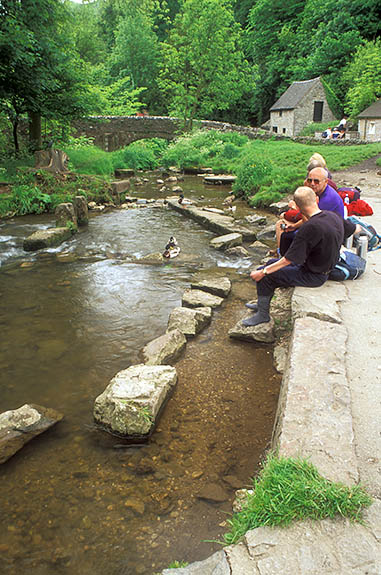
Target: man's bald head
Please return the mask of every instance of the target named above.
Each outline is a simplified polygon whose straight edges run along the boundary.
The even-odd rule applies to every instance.
[[[319,196],[323,193],[327,185],[328,181],[328,174],[325,168],[320,167],[316,167],[309,171],[307,179],[307,184],[312,188],[315,193]]]
[[[308,212],[312,209],[318,209],[316,194],[311,188],[306,186],[303,186],[296,189],[294,193],[294,200],[301,212],[304,213]]]

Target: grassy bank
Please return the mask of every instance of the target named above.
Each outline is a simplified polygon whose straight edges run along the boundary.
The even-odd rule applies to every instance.
[[[33,157],[28,157],[18,160],[0,160],[0,181],[12,183],[13,189],[12,194],[0,194],[0,215],[10,212],[18,214],[53,210],[58,203],[69,200],[80,190],[89,200],[102,201],[110,199],[108,184],[116,168],[132,168],[136,170],[151,170],[161,166],[165,168],[175,166],[181,169],[209,167],[216,173],[231,173],[238,176],[233,189],[236,194],[244,197],[253,207],[266,206],[290,193],[303,182],[306,174],[306,166],[311,155],[316,152],[323,154],[331,171],[343,169],[381,153],[381,143],[347,146],[297,143],[287,140],[250,140],[245,136],[235,132],[197,131],[191,134],[182,136],[170,144],[160,138],[138,141],[123,149],[108,153],[88,143],[71,141],[70,146],[61,146],[68,155],[71,175],[59,179],[40,171],[35,178],[26,170],[33,165]]]
[[[331,171],[343,169],[381,153],[381,143],[347,146],[317,144],[303,144],[287,140],[250,140],[246,137],[237,133],[205,132],[200,131],[180,138],[168,147],[161,160],[164,166],[175,165],[182,169],[198,167],[211,167],[216,172],[226,172],[236,174],[237,178],[234,188],[235,193],[244,196],[252,206],[266,206],[294,190],[296,186],[301,185],[305,177],[308,160],[314,152],[319,152],[324,156]]]

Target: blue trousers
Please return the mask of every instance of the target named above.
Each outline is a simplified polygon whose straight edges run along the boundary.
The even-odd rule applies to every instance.
[[[281,287],[294,287],[298,286],[307,287],[318,287],[324,284],[328,277],[326,274],[314,273],[301,266],[291,264],[277,271],[265,276],[261,280],[256,283],[258,296],[262,295],[267,296],[273,295],[276,288]],[[269,264],[278,260],[273,260],[267,264]]]

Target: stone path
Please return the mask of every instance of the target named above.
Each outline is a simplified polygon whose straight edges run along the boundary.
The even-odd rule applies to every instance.
[[[331,282],[315,290],[295,289],[292,306],[295,321],[287,368],[283,381],[274,439],[274,443],[283,455],[309,457],[323,475],[330,479],[350,484],[360,480],[374,498],[374,504],[364,513],[366,525],[354,524],[340,518],[318,522],[304,521],[283,529],[262,527],[248,532],[240,544],[227,547],[203,561],[194,563],[185,568],[163,570],[164,575],[381,575],[381,358],[379,353],[381,337],[381,249],[368,254],[367,270],[360,280],[333,286]],[[334,175],[335,182],[359,185],[363,192],[362,197],[372,205],[375,213],[369,220],[377,230],[381,231],[381,179],[374,161],[370,160],[355,168]]]

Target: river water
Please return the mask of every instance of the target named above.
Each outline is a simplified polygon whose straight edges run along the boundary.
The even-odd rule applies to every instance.
[[[243,314],[243,302],[255,295],[244,260],[233,263],[208,246],[213,234],[170,210],[149,208],[116,210],[91,217],[89,227],[58,248],[33,254],[22,252],[22,240],[35,230],[54,225],[52,215],[31,216],[0,222],[0,314],[1,336],[0,361],[0,412],[16,408],[28,402],[51,407],[65,414],[64,421],[31,442],[1,467],[0,546],[0,572],[5,575],[52,575],[152,575],[176,560],[200,560],[220,548],[216,542],[225,533],[235,489],[248,485],[270,440],[279,389],[279,377],[272,368],[272,351],[268,347],[229,340],[226,332]],[[231,277],[234,290],[220,311],[215,311],[211,326],[187,345],[185,355],[177,362],[178,384],[164,410],[154,433],[147,445],[133,446],[96,428],[92,419],[93,402],[117,372],[139,361],[139,351],[150,340],[164,333],[170,311],[181,303],[181,297],[192,278],[209,270]],[[176,236],[182,249],[180,256],[163,267],[131,263],[131,259],[162,250],[170,235]],[[187,196],[205,196],[202,202],[219,207],[227,188],[205,188],[195,176],[182,183]],[[149,182],[135,191],[142,197],[158,197],[154,174]],[[212,487],[214,502],[197,497],[206,486]],[[236,211],[248,212],[243,204]]]

